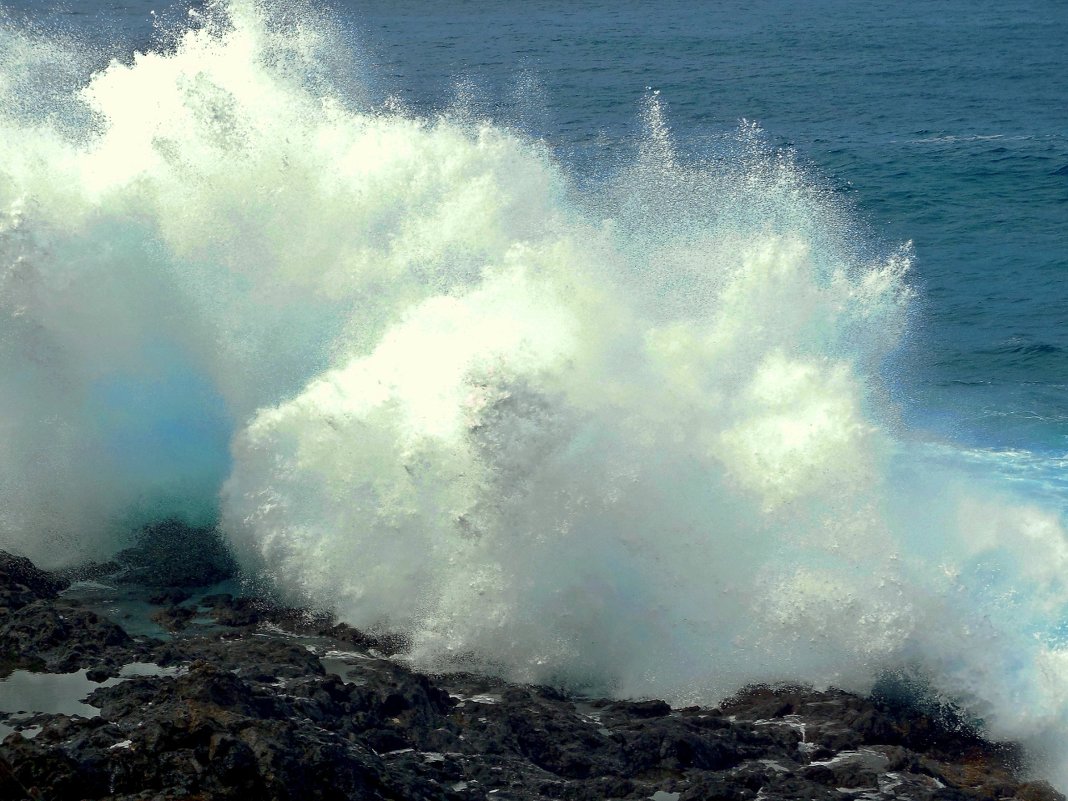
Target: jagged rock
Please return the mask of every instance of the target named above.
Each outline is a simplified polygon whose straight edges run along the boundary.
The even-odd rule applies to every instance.
[[[54,598],[70,584],[63,579],[39,569],[27,558],[13,555],[4,551],[0,551],[0,621],[9,614],[35,601]]]
[[[151,619],[165,629],[172,632],[181,631],[187,627],[196,614],[196,610],[189,607],[173,606],[166,609],[156,612],[151,615]]]
[[[195,528],[175,519],[146,527],[139,532],[134,546],[119,553],[114,560],[124,571],[115,578],[125,583],[157,588],[176,588],[210,586],[236,575],[236,566],[219,533],[213,528]]]
[[[221,594],[204,598],[201,604],[211,607],[211,617],[218,624],[234,628],[256,626],[269,618],[267,605],[259,599],[247,598],[235,598],[229,594]]]
[[[173,666],[199,660],[239,674],[260,676],[263,681],[275,681],[280,677],[288,678],[312,675],[323,675],[325,671],[316,655],[305,648],[281,638],[234,636],[228,633],[216,633],[199,637],[178,639],[158,645],[152,655],[154,661],[161,666]]]
[[[109,662],[120,665],[132,661],[147,652],[147,645],[133,641],[121,627],[88,610],[63,602],[38,600],[19,609],[0,623],[0,675],[7,675],[13,669],[47,670],[51,672],[68,672]]]
[[[167,587],[153,592],[149,594],[147,599],[149,603],[156,605],[177,606],[192,597],[192,593],[187,589],[180,587]]]
[[[863,698],[836,690],[821,692],[801,687],[751,687],[716,708],[673,709],[660,700],[620,701],[574,698],[556,688],[523,686],[475,674],[422,675],[382,655],[383,638],[365,635],[320,615],[220,594],[201,605],[230,614],[226,627],[189,626],[165,642],[133,642],[122,629],[71,602],[37,599],[21,607],[0,628],[0,646],[54,671],[92,663],[94,680],[116,676],[121,659],[156,662],[162,673],[106,682],[86,699],[101,712],[90,720],[55,714],[32,718],[41,731],[32,740],[13,733],[0,746],[0,798],[153,800],[166,799],[398,799],[627,800],[821,801],[846,797],[943,801],[1014,798],[1024,801],[1065,801],[1049,785],[1019,781],[1017,750],[987,742],[957,720],[889,698]],[[329,651],[334,671],[341,658],[344,677],[327,672],[321,658]]]

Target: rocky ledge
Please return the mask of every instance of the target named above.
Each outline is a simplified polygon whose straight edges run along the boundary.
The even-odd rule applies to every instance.
[[[396,639],[371,637],[330,619],[224,593],[202,594],[158,574],[134,592],[159,628],[155,637],[128,631],[63,579],[38,570],[26,560],[0,553],[0,677],[0,723],[8,733],[0,748],[0,799],[63,801],[67,799],[479,799],[651,799],[657,801],[812,799],[1006,799],[1064,801],[1049,785],[1021,779],[1018,748],[985,741],[953,717],[901,701],[795,687],[753,687],[715,708],[671,708],[660,700],[623,701],[574,697],[549,687],[523,686],[469,674],[421,675],[389,657],[404,645]],[[40,711],[18,697],[19,688],[60,681],[85,683],[78,714]],[[135,559],[90,586],[99,590],[148,575]]]

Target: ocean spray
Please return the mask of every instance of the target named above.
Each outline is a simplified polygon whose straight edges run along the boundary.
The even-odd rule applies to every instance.
[[[113,63],[78,81],[85,53],[7,24],[0,33],[0,427],[0,543],[49,567],[110,554],[135,524],[177,513],[198,521],[216,517],[247,572],[292,601],[331,609],[353,625],[405,632],[417,666],[487,670],[519,679],[681,702],[712,702],[750,681],[796,680],[863,691],[886,672],[919,670],[996,736],[1018,738],[1063,764],[1068,703],[1062,639],[1068,557],[1060,515],[902,429],[889,399],[885,370],[909,324],[908,248],[872,259],[848,213],[748,124],[711,159],[680,158],[655,96],[646,105],[646,135],[633,164],[580,189],[546,146],[493,123],[446,115],[431,121],[368,105],[336,69],[343,46],[330,20],[309,10],[236,1],[209,7],[164,50]]]

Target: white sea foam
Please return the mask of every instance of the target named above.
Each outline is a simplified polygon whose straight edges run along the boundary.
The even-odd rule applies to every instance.
[[[215,7],[167,53],[144,53],[95,73],[74,96],[57,91],[34,105],[26,55],[77,71],[79,56],[9,26],[0,37],[0,318],[0,543],[50,566],[111,551],[130,522],[176,512],[208,518],[221,506],[223,527],[243,564],[292,599],[332,609],[355,626],[407,632],[419,666],[480,668],[517,678],[708,703],[750,681],[789,679],[865,690],[885,669],[918,668],[1001,736],[1019,737],[1065,762],[1068,698],[1062,631],[1068,551],[1059,515],[916,445],[899,430],[880,374],[908,321],[907,249],[872,262],[861,257],[855,226],[747,124],[713,163],[680,162],[655,99],[646,110],[648,135],[632,167],[580,193],[544,147],[490,123],[416,119],[360,104],[359,93],[331,78],[342,47],[325,20],[248,2]]]

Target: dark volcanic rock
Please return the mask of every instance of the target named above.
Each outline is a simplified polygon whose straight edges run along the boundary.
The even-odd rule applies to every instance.
[[[189,607],[173,606],[155,613],[150,618],[157,623],[163,628],[169,631],[174,632],[185,629],[196,615],[196,610]]]
[[[69,586],[69,582],[38,569],[29,559],[0,551],[0,621],[12,612],[35,601],[55,598],[62,590]]]
[[[272,682],[280,677],[289,678],[321,675],[325,672],[319,659],[314,652],[282,637],[244,637],[227,633],[216,633],[198,637],[179,639],[158,645],[153,655],[154,661],[163,666],[175,666],[198,660],[210,663],[241,675],[252,675],[264,677],[258,680]]]
[[[226,671],[205,663],[196,663],[180,678],[137,679],[95,692],[90,700],[102,706],[102,718],[66,728],[48,727],[32,741],[17,741],[0,749],[11,775],[26,787],[49,780],[47,798],[174,797],[304,799],[383,798],[380,759],[368,749],[306,724],[282,701]],[[0,798],[8,790],[0,770]]]
[[[147,645],[133,641],[122,628],[91,611],[67,603],[39,600],[23,607],[0,621],[0,676],[19,668],[63,673],[107,663],[118,665],[133,661],[148,652]]]
[[[370,636],[321,616],[221,594],[200,602],[213,612],[214,626],[193,618],[194,607],[165,609],[166,619],[193,623],[166,642],[134,642],[122,629],[71,602],[34,597],[0,624],[0,646],[6,654],[58,672],[92,664],[95,680],[116,675],[123,660],[154,661],[161,673],[106,683],[86,699],[101,712],[92,719],[40,714],[32,719],[42,730],[31,740],[14,733],[0,745],[0,799],[325,799],[416,800],[523,799],[666,801],[817,799],[1019,799],[1023,801],[1064,801],[1044,783],[1022,783],[1017,775],[1020,755],[1015,749],[988,743],[958,720],[888,698],[862,698],[839,691],[818,692],[804,687],[750,688],[716,708],[673,709],[660,700],[618,701],[574,698],[552,688],[524,686],[470,674],[424,676],[381,654],[404,641]]]
[[[147,599],[149,603],[156,605],[176,606],[181,604],[193,595],[190,591],[181,587],[166,587],[152,592],[148,595]]]
[[[118,579],[123,582],[161,588],[210,586],[236,575],[236,566],[219,533],[213,528],[194,528],[174,519],[147,527],[138,533],[135,546],[121,552],[114,561],[126,570]]]
[[[393,633],[373,634],[361,631],[338,621],[330,614],[320,611],[282,607],[262,598],[244,597],[236,598],[227,592],[203,597],[200,601],[201,605],[209,608],[212,620],[221,625],[234,628],[254,627],[266,623],[272,623],[299,634],[323,637],[363,649],[373,649],[384,655],[394,655],[405,651],[411,646],[407,638]]]

